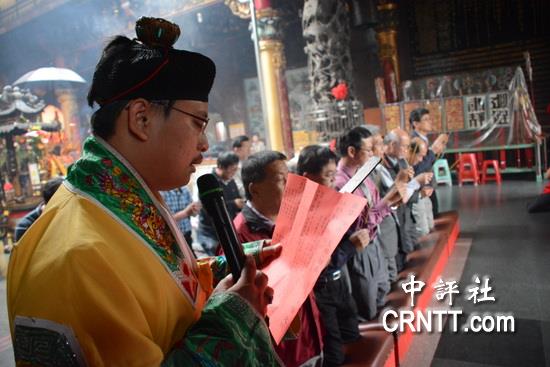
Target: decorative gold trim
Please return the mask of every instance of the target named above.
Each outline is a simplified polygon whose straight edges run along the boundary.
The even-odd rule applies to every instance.
[[[271,55],[273,66],[276,69],[284,68],[286,65],[286,59],[283,50],[284,48],[282,42],[278,40],[260,40],[259,44],[260,52],[270,53]]]
[[[386,30],[377,32],[377,37],[379,45],[379,57],[382,64],[385,59],[390,59],[394,68],[394,71],[396,75],[396,79],[398,84],[400,83],[400,74],[397,41],[397,31],[393,29]]]
[[[237,0],[224,0],[224,4],[229,7],[233,14],[241,18],[242,19],[249,19],[250,17],[250,7],[248,3],[242,3]]]
[[[260,19],[263,18],[272,18],[277,17],[279,16],[279,12],[276,10],[272,8],[262,8],[264,9],[260,9],[256,10],[257,17]]]
[[[388,3],[386,4],[382,4],[377,6],[377,9],[380,11],[388,11],[393,10],[397,8],[397,4],[393,3]]]

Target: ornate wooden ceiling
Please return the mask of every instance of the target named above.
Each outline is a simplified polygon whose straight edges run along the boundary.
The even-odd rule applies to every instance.
[[[153,1],[149,0],[137,1],[120,0],[118,1],[92,1],[97,5],[98,9],[104,8],[110,10],[114,13],[120,12],[130,16],[134,15],[138,11],[142,14],[160,14],[161,17],[172,18],[187,12],[194,11],[224,1],[222,0],[183,0]],[[37,17],[44,15],[53,10],[69,2],[69,0],[13,0],[13,4],[9,4],[4,8],[0,8],[0,35],[14,29]]]

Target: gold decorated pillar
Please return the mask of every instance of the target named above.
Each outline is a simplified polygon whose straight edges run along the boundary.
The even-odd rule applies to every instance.
[[[381,4],[378,5],[379,24],[377,28],[377,38],[379,46],[379,56],[382,67],[387,102],[394,102],[398,100],[400,80],[399,59],[397,45],[397,29],[398,23],[397,4],[390,1],[380,1]]]
[[[290,157],[293,155],[293,151],[292,132],[289,109],[288,95],[285,76],[286,62],[284,54],[284,47],[281,38],[279,23],[279,19],[275,10],[271,8],[265,8],[257,10],[258,18],[258,31],[261,69],[263,81],[263,85],[266,101],[267,127],[271,145],[271,149],[283,152]]]
[[[260,85],[263,90],[261,92],[265,99],[263,106],[264,120],[270,149],[283,152],[290,158],[294,153],[288,95],[285,74],[286,65],[280,20],[276,10],[272,8],[269,0],[255,0],[256,28],[258,39],[258,64]],[[245,3],[234,0],[225,0],[225,4],[230,7],[234,14],[244,18],[250,18],[250,7]],[[253,35],[253,42],[256,42]]]
[[[63,129],[66,140],[65,150],[72,152],[76,155],[79,155],[81,150],[80,142],[79,129],[80,125],[79,120],[78,105],[76,97],[73,90],[69,88],[62,88],[55,91],[63,116],[64,123]]]

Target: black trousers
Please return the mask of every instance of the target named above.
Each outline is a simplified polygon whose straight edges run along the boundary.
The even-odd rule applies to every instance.
[[[354,301],[350,293],[348,283],[346,279],[347,272],[343,272],[343,276],[336,280],[318,280],[315,286],[314,291],[317,303],[325,329],[323,353],[323,366],[327,367],[332,366],[338,366],[344,363],[343,343],[354,341],[360,338],[358,327],[357,309]]]
[[[192,236],[192,232],[190,231],[184,233],[184,237],[188,245],[191,246],[193,242]]]

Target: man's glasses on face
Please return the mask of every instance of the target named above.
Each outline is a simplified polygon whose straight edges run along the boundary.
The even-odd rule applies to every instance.
[[[204,133],[208,124],[210,118],[206,117],[201,117],[173,106],[169,106],[169,108],[188,116],[193,118],[193,122],[199,126],[201,130],[201,133]],[[162,102],[151,101],[151,103],[165,107],[168,107],[168,105]]]

